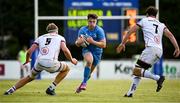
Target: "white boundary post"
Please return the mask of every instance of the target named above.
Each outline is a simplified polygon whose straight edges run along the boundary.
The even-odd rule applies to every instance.
[[[38,0],[34,0],[34,12],[35,16],[34,20],[35,18],[34,27],[35,25],[34,30],[34,38],[35,40],[38,36],[38,22],[39,24],[38,20],[39,22],[38,18],[39,14],[38,16]]]
[[[155,0],[155,6],[158,10],[157,17],[156,17],[159,21],[159,11],[160,13],[159,6],[159,0]]]

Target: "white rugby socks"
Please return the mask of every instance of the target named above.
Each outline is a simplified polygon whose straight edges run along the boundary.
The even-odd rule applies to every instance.
[[[141,75],[143,71],[144,73],[144,77],[152,79],[157,81],[158,79],[159,81],[160,76],[158,75],[156,75],[152,73],[148,70],[142,70]]]
[[[135,91],[139,83],[141,78],[136,76],[133,76],[133,80],[131,84],[130,88],[127,94],[128,95],[133,94]]]
[[[15,86],[12,87],[5,92],[7,92],[11,94],[12,93],[16,90]]]

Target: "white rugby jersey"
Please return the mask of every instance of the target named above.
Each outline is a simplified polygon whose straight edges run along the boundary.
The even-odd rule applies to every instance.
[[[47,33],[49,34],[45,34],[37,38],[34,42],[35,43],[39,46],[39,50],[38,59],[45,59],[54,60],[58,60],[58,56],[60,51],[61,42],[65,42],[65,38],[57,34],[53,33]]]
[[[150,46],[157,47],[161,49],[162,49],[162,40],[163,32],[166,27],[164,24],[164,23],[159,22],[156,18],[151,17],[147,17],[142,19],[136,24],[138,25],[142,28],[144,36],[145,46]]]

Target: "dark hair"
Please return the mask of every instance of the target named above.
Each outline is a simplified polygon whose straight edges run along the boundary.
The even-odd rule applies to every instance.
[[[146,10],[146,14],[148,14],[150,16],[155,16],[156,17],[158,10],[153,6],[149,6]]]
[[[99,17],[95,14],[88,14],[87,18],[90,19],[88,18],[96,19]]]
[[[58,31],[58,27],[53,23],[52,23],[48,24],[48,26],[46,27],[46,31],[49,32],[53,32]]]

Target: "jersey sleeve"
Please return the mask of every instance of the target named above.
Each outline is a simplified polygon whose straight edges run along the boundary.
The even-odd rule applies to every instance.
[[[166,25],[163,23],[162,26],[163,26],[163,30],[167,29]]]
[[[63,37],[61,37],[61,42],[66,42],[65,38]]]
[[[39,37],[32,43],[35,44],[39,45],[39,41],[40,37]]]
[[[105,39],[105,33],[103,29],[99,27],[98,32],[99,35],[98,36],[99,40],[101,40]]]
[[[141,19],[141,20],[137,22],[137,24],[139,27],[143,27],[143,19]]]

